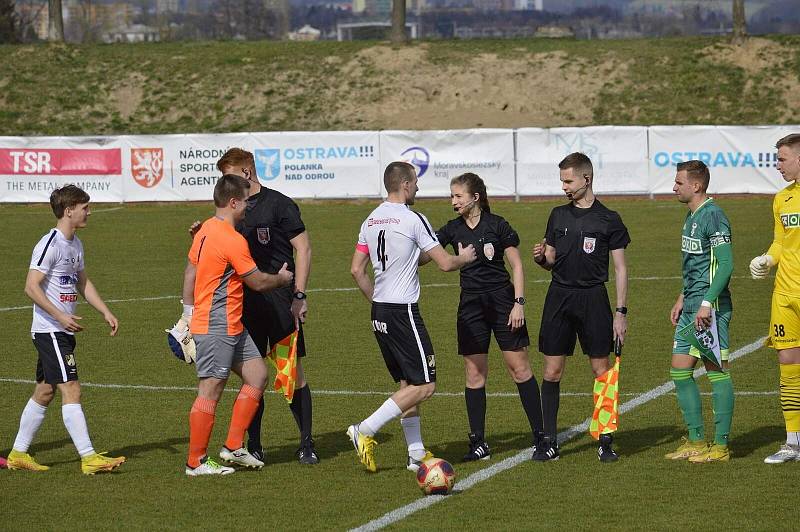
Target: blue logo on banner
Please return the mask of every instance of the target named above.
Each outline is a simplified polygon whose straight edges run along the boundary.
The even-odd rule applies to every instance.
[[[280,149],[256,149],[254,153],[255,162],[257,175],[263,180],[268,181],[277,178],[280,173],[281,167]]]
[[[427,170],[430,163],[430,156],[428,151],[424,148],[420,146],[414,146],[407,149],[401,153],[401,156],[407,156],[409,162],[417,168],[417,177],[422,177]]]

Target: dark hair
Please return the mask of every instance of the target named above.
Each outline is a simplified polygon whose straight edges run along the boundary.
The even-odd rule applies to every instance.
[[[452,185],[457,184],[466,186],[467,190],[470,195],[477,193],[479,196],[478,203],[482,211],[491,213],[485,183],[476,173],[465,173],[452,178],[450,184]]]
[[[797,133],[788,135],[782,138],[776,143],[775,147],[779,149],[781,147],[786,146],[800,151],[800,134]]]
[[[384,184],[385,188],[388,193],[399,191],[401,183],[413,180],[416,171],[414,166],[406,162],[396,161],[388,164],[384,172]]]
[[[231,199],[237,199],[242,200],[246,199],[250,185],[248,180],[240,176],[232,174],[225,174],[217,182],[214,188],[214,192],[213,196],[215,206],[219,208],[225,207]]]
[[[686,171],[687,175],[687,178],[701,183],[701,187],[703,192],[707,190],[710,180],[710,173],[706,164],[699,160],[689,160],[677,164],[677,172]]]
[[[65,208],[74,208],[77,204],[89,203],[90,197],[85,191],[73,184],[68,184],[53,191],[50,196],[50,204],[53,212],[57,219],[61,219],[64,215]]]
[[[237,167],[255,168],[255,162],[253,154],[250,152],[240,148],[229,148],[217,162],[217,168],[219,171],[224,173],[225,169],[232,167]]]
[[[560,170],[564,170],[572,168],[574,172],[593,178],[593,166],[589,157],[582,153],[578,152],[573,152],[565,157],[558,165]]]

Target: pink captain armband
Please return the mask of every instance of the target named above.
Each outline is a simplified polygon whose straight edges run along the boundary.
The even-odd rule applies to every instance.
[[[369,249],[367,245],[365,244],[358,243],[356,246],[356,251],[358,251],[364,254],[369,255]]]

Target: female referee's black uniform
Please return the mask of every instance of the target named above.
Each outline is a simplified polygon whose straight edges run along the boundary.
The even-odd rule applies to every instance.
[[[508,325],[510,313],[515,304],[525,305],[524,297],[515,298],[515,289],[505,265],[504,252],[509,247],[519,248],[520,240],[518,234],[504,218],[483,209],[478,224],[471,229],[463,216],[451,220],[436,233],[441,246],[452,245],[456,252],[459,243],[465,246],[473,244],[477,255],[477,260],[461,269],[460,276],[461,291],[457,317],[458,353],[464,356],[488,353],[492,331],[502,352],[524,350],[527,362],[527,347],[530,343],[526,324],[513,330]],[[490,449],[484,438],[485,425],[486,395],[485,386],[476,389],[465,387],[465,398],[470,426],[469,451],[464,457],[465,461],[490,458]],[[543,430],[539,386],[532,374],[529,380],[517,384],[521,400],[533,433],[534,445],[541,436]]]
[[[476,248],[477,260],[461,269],[460,276],[461,293],[457,321],[458,345],[459,354],[464,355],[488,353],[491,333],[493,330],[500,349],[513,352],[530,344],[526,325],[512,332],[507,325],[508,316],[515,302],[514,289],[504,263],[504,250],[508,247],[519,247],[520,241],[518,234],[505,219],[492,213],[482,212],[478,225],[472,230],[462,216],[450,221],[436,233],[442,247],[452,245],[456,253],[458,242],[465,247],[471,244]]]

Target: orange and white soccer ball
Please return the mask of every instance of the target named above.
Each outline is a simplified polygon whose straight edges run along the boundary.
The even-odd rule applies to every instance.
[[[450,492],[455,482],[455,472],[451,464],[444,460],[439,458],[430,458],[422,463],[419,468],[416,475],[418,485],[425,495],[445,495]]]

